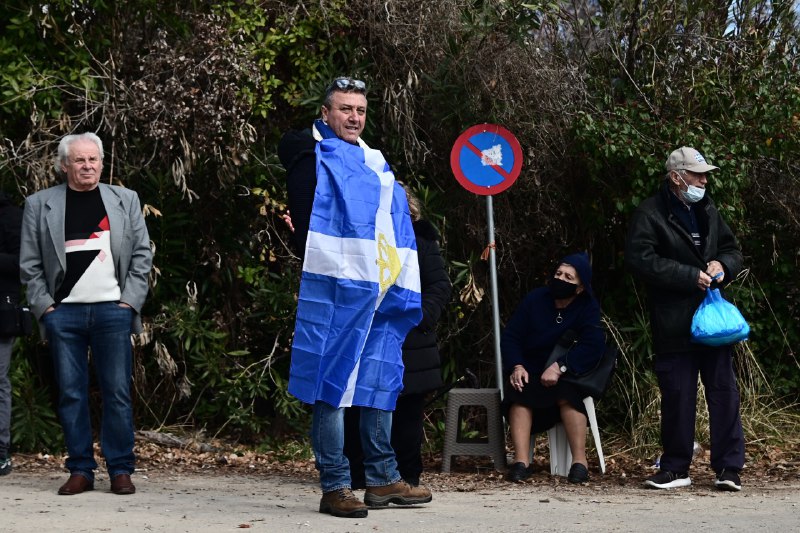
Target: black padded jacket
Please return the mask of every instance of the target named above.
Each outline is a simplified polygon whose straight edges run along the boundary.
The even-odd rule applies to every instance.
[[[404,342],[402,355],[405,368],[403,380],[404,386],[402,394],[419,394],[431,391],[442,385],[441,370],[441,363],[436,332],[436,325],[449,300],[451,292],[451,284],[438,245],[439,235],[433,225],[424,219],[412,223],[416,238],[418,259],[420,274],[423,316],[419,324],[409,332]]]
[[[292,237],[294,246],[302,260],[304,255],[317,181],[316,176],[316,160],[315,149],[317,142],[313,137],[310,129],[299,131],[288,131],[282,138],[278,147],[278,156],[287,173],[287,183],[288,205],[295,230]]]
[[[625,255],[625,264],[637,279],[644,283],[647,293],[655,353],[663,353],[691,351],[701,346],[690,341],[691,322],[695,311],[704,298],[704,293],[696,284],[700,271],[706,271],[708,261],[716,260],[721,263],[725,271],[723,286],[731,282],[742,269],[743,259],[736,238],[721,216],[708,195],[694,207],[696,216],[701,217],[700,226],[707,229],[702,250],[695,246],[689,233],[669,209],[669,189],[665,181],[659,193],[643,201],[635,211],[629,224]]]
[[[0,296],[4,302],[8,296],[14,304],[19,301],[20,287],[20,270],[19,266],[20,238],[23,210],[9,201],[4,194],[0,192]]]

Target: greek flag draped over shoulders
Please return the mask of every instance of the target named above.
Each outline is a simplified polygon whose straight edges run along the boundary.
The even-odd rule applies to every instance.
[[[408,331],[422,320],[420,282],[416,245],[405,192],[395,179],[380,151],[371,149],[364,144],[354,145],[341,140],[322,121],[316,120],[314,131],[321,139],[316,148],[317,182],[302,273],[290,369],[289,392],[305,403],[325,402],[335,407],[355,405],[393,410],[402,386],[403,368],[401,347]]]

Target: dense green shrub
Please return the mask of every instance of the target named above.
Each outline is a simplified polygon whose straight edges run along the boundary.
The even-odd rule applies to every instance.
[[[461,189],[450,174],[449,153],[457,134],[477,122],[498,122],[514,132],[523,146],[524,168],[514,188],[494,198],[501,319],[506,319],[526,291],[542,283],[557,256],[579,249],[590,250],[610,337],[623,348],[619,377],[601,409],[604,427],[621,429],[642,446],[653,445],[658,406],[650,364],[652,350],[643,297],[621,265],[627,218],[639,202],[656,190],[667,154],[680,144],[694,145],[718,166],[710,192],[740,238],[749,268],[730,292],[752,323],[752,338],[739,358],[749,400],[768,407],[773,396],[797,402],[800,368],[793,348],[800,340],[796,271],[800,213],[799,174],[800,96],[797,62],[798,27],[791,2],[698,0],[690,3],[614,0],[561,2],[466,0],[314,1],[263,0],[86,2],[62,0],[32,7],[28,2],[8,2],[0,17],[0,186],[18,199],[55,182],[50,166],[57,138],[70,131],[96,130],[106,142],[105,178],[140,193],[155,252],[152,293],[144,312],[148,332],[136,344],[137,423],[148,427],[191,426],[249,441],[276,443],[286,434],[303,434],[308,411],[285,392],[300,262],[288,246],[284,176],[274,152],[280,133],[291,127],[306,127],[317,114],[324,86],[334,75],[351,74],[368,81],[370,110],[366,140],[384,151],[399,177],[420,193],[428,217],[443,231],[442,247],[454,285],[454,297],[440,324],[445,382],[455,382],[468,367],[493,386],[495,369],[487,263],[478,259],[487,242],[485,200]],[[43,348],[27,340],[14,367],[16,446],[26,449],[51,449],[59,443],[52,410],[29,364]],[[431,411],[430,429],[441,428],[441,403]],[[769,368],[770,380],[759,379],[759,364]]]

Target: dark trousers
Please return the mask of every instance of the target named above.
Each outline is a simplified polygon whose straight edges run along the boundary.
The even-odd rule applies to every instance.
[[[423,436],[424,394],[409,394],[399,396],[392,420],[391,445],[395,452],[398,470],[402,478],[411,484],[418,485],[421,474],[423,470],[421,451]],[[345,409],[345,434],[344,453],[350,462],[352,489],[364,488],[365,484],[363,454],[359,434],[359,418],[360,408],[355,407]]]
[[[732,363],[732,347],[705,347],[689,352],[658,354],[655,359],[655,369],[661,393],[661,435],[663,450],[660,466],[662,470],[677,472],[687,472],[693,456],[697,399],[698,373],[704,386],[710,421],[711,449],[711,467],[716,472],[725,469],[741,470],[744,464],[745,444],[740,414],[740,398]]]

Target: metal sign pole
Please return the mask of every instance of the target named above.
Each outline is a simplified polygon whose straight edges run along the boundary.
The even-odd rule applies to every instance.
[[[491,293],[493,310],[493,326],[497,385],[502,399],[503,393],[503,374],[500,343],[500,324],[497,281],[492,195],[500,193],[508,189],[520,175],[523,159],[520,143],[512,133],[503,127],[495,124],[478,124],[467,129],[457,137],[450,154],[450,166],[457,181],[467,190],[487,198],[487,207]]]
[[[490,278],[490,286],[492,302],[495,357],[497,386],[500,391],[501,401],[503,398],[503,379],[502,364],[500,344],[500,325],[499,304],[497,282],[494,226],[493,213],[493,206],[492,195],[487,195],[486,197],[488,228],[489,258]]]

